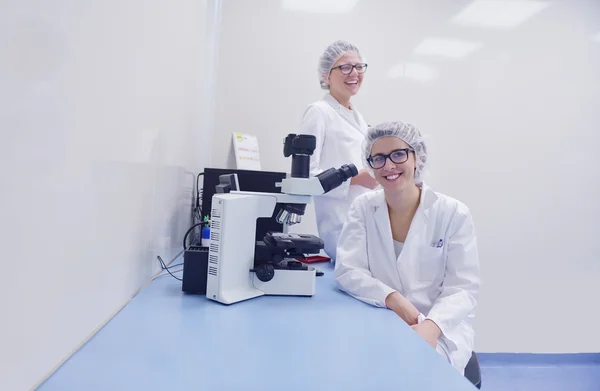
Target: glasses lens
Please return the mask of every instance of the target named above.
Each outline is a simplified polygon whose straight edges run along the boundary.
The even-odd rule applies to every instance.
[[[362,73],[366,72],[367,64],[357,64],[355,67],[357,71],[357,72]]]
[[[378,155],[376,156],[371,157],[370,163],[372,168],[377,169],[378,169],[384,166],[386,158]]]
[[[344,74],[346,75],[351,73],[353,66],[349,64],[345,64],[340,66],[340,71]]]
[[[407,152],[403,150],[398,150],[400,151],[394,151],[390,156],[392,162],[399,164],[403,163],[407,160],[408,156]]]

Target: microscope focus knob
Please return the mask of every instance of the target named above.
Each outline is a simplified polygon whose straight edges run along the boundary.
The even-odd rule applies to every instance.
[[[274,269],[273,265],[269,264],[262,264],[260,265],[254,269],[254,271],[258,279],[263,282],[267,282],[273,279],[274,275]]]

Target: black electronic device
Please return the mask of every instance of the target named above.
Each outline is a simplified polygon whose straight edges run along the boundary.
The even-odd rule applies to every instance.
[[[193,245],[187,248],[184,253],[184,259],[182,285],[182,291],[186,293],[195,294],[206,294],[208,262],[208,255],[209,251],[208,247],[204,247]]]

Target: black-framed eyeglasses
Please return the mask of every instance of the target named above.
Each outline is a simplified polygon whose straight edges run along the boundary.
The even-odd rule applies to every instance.
[[[345,75],[349,75],[355,67],[358,73],[364,73],[366,70],[368,65],[365,63],[359,63],[354,65],[350,64],[343,64],[336,67],[332,68],[331,72],[335,69],[340,69],[341,73]]]
[[[379,169],[385,166],[386,160],[389,158],[393,163],[398,164],[402,164],[408,160],[409,152],[414,152],[414,149],[410,148],[404,148],[395,150],[386,155],[382,154],[377,154],[368,158],[367,157],[367,161],[373,169]]]

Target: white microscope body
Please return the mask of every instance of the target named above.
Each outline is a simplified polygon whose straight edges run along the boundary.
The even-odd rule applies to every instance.
[[[236,191],[215,194],[212,199],[211,222],[211,235],[209,248],[206,298],[225,304],[230,304],[264,295],[312,296],[315,292],[316,270],[295,260],[307,254],[318,254],[323,247],[323,241],[314,235],[288,234],[286,226],[299,223],[306,205],[311,202],[312,196],[323,194],[337,187],[357,173],[355,165],[345,165],[338,169],[330,169],[314,177],[308,177],[310,156],[314,150],[315,141],[314,136],[289,134],[284,143],[285,157],[292,155],[292,173],[281,182],[281,193],[267,193]],[[284,204],[277,216],[277,221],[284,226],[284,233],[268,233],[263,243],[255,241],[257,218],[271,218],[278,204]],[[229,184],[223,183],[216,188],[218,192],[236,184],[230,180]],[[221,180],[227,182],[222,175]]]

